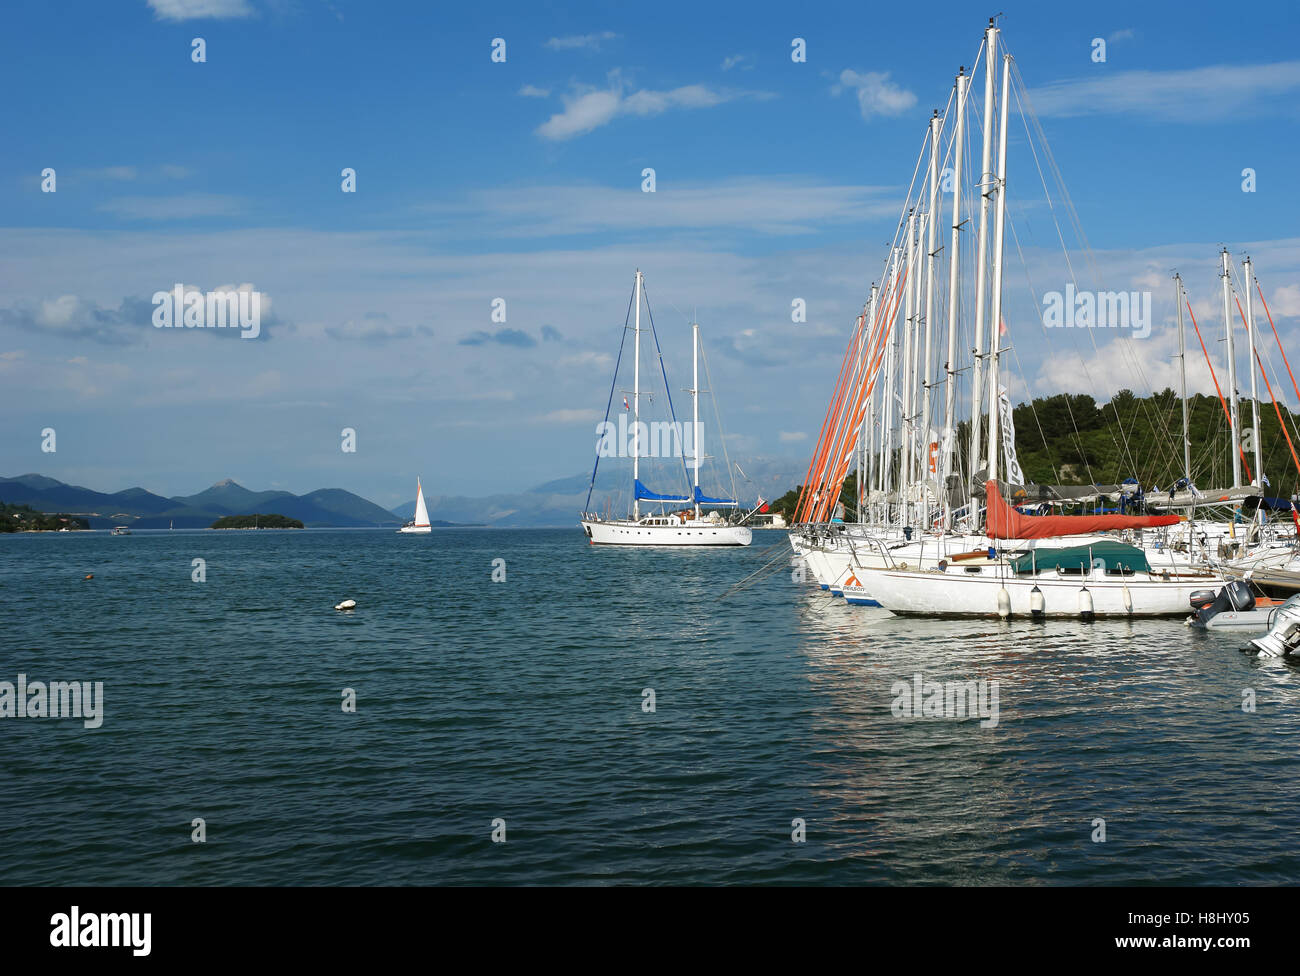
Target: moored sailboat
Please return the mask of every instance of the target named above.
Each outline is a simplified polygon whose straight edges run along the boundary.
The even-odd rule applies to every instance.
[[[1178,516],[1119,516],[1119,521],[1076,516],[1030,516],[1003,502],[998,487],[999,460],[1006,455],[1008,483],[1022,489],[1027,484],[1016,460],[1010,397],[1000,383],[1001,336],[1006,332],[1002,303],[1011,59],[999,46],[999,29],[990,21],[984,48],[983,154],[975,183],[979,206],[974,285],[974,357],[969,369],[971,414],[966,436],[965,472],[957,461],[957,384],[965,370],[958,361],[960,228],[975,220],[960,213],[965,115],[969,77],[959,71],[950,104],[956,128],[949,142],[952,239],[948,247],[947,356],[940,382],[933,382],[936,258],[935,232],[942,216],[938,190],[943,154],[940,141],[951,112],[933,115],[916,169],[920,174],[928,150],[928,207],[919,192],[905,203],[880,289],[874,283],[851,340],[804,486],[791,535],[792,546],[822,587],[854,603],[883,606],[896,612],[968,615],[1185,615],[1192,591],[1222,585],[1222,577],[1163,542],[1169,526],[1180,523]],[[1098,487],[1043,489],[1038,499],[1019,492],[1021,501],[1081,508],[1085,494],[1105,495]],[[942,386],[942,431],[931,429],[931,397]],[[1093,564],[1100,549],[1118,544],[1119,567]],[[857,524],[846,524],[833,515],[840,504],[856,509]],[[850,500],[841,496],[849,471],[856,456],[858,472]],[[1000,98],[994,87],[1001,67]],[[1103,533],[1124,532],[1124,540]]]
[[[648,488],[640,479],[640,462],[645,446],[642,442],[640,361],[641,357],[641,308],[643,297],[643,274],[638,270],[635,275],[633,303],[634,363],[634,383],[630,401],[623,400],[632,417],[632,510],[628,518],[606,518],[590,511],[582,514],[581,525],[591,544],[635,546],[748,546],[753,538],[749,526],[732,522],[718,514],[717,508],[739,509],[739,504],[734,497],[712,497],[704,494],[700,485],[700,466],[703,454],[699,416],[699,369],[700,347],[698,324],[693,324],[693,383],[691,391],[694,421],[687,441],[694,474],[687,493],[661,493]],[[602,434],[587,498],[589,507],[605,439]],[[658,512],[642,515],[642,502],[659,508]],[[603,428],[610,429],[608,405]],[[713,507],[715,511],[705,514],[704,507]]]

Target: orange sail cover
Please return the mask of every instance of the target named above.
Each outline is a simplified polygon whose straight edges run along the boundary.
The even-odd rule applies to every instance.
[[[990,538],[1007,539],[1034,539],[1083,534],[1119,529],[1156,527],[1176,524],[1183,520],[1179,515],[1148,516],[1100,515],[1092,516],[1066,516],[1054,515],[1038,516],[1022,514],[1002,499],[996,482],[991,480],[986,483],[986,533]]]

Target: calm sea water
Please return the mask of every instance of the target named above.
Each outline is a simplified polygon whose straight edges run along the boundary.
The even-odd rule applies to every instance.
[[[0,536],[0,680],[103,680],[106,705],[101,729],[72,720],[0,718],[0,884],[563,884],[567,883],[1274,884],[1300,882],[1300,668],[1239,653],[1240,638],[1195,634],[1178,622],[919,622],[847,605],[782,573],[719,603],[726,586],[760,566],[781,535],[763,531],[747,551],[623,551],[588,547],[578,529],[547,531],[443,530],[422,538],[375,531],[85,533]],[[998,680],[1000,723],[895,718],[891,687],[920,673],[928,680]],[[206,820],[207,843],[191,842],[192,820]],[[207,582],[191,581],[193,558],[206,559]],[[355,715],[340,708],[344,687],[356,690]],[[506,821],[506,844],[490,840],[495,818]],[[506,559],[506,582],[491,582],[495,558]],[[793,819],[806,821],[806,843],[792,842]],[[1257,711],[1242,712],[1243,689],[1254,689]],[[1106,820],[1106,842],[1093,842],[1095,819]],[[354,614],[331,609],[345,597],[359,602]],[[656,711],[642,710],[645,688],[654,688]]]

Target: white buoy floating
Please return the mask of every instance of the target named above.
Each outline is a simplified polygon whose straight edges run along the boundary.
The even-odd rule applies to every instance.
[[[333,607],[338,611],[350,611],[356,608],[356,601],[352,599],[347,599]]]
[[[1030,591],[1030,606],[1031,618],[1035,620],[1042,620],[1045,616],[1045,598],[1043,593],[1036,584]]]
[[[1079,592],[1079,608],[1081,618],[1086,621],[1090,621],[1094,619],[1094,607],[1092,595],[1085,585]]]

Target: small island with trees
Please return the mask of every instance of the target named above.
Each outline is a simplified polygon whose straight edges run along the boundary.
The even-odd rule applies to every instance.
[[[305,527],[302,521],[277,514],[250,514],[225,516],[215,521],[209,528],[216,529],[301,529]]]
[[[24,504],[12,504],[0,502],[0,531],[5,533],[37,531],[84,530],[89,528],[87,518],[63,514],[46,514]]]

